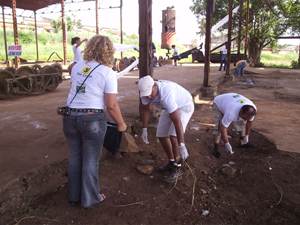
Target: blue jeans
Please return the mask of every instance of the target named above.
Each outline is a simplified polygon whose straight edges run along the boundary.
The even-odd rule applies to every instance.
[[[99,182],[99,160],[104,140],[106,129],[106,121],[104,113],[97,113],[89,114],[85,113],[71,112],[71,116],[64,116],[63,121],[63,130],[68,142],[69,148],[68,180],[68,187],[69,201],[74,202],[81,202],[82,207],[90,207],[100,202],[101,200],[99,193],[100,189]]]
[[[234,75],[237,76],[243,76],[244,74],[244,70],[246,66],[246,63],[242,62],[243,63],[238,64],[236,68],[235,67]]]
[[[221,55],[220,64],[219,70],[220,72],[223,68],[224,72],[226,70],[227,62],[227,55],[223,54]]]

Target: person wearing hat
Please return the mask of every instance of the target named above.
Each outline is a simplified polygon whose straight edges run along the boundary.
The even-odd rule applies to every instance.
[[[255,104],[250,100],[242,95],[235,93],[227,93],[216,96],[213,101],[213,105],[217,127],[214,133],[215,137],[214,144],[213,155],[218,158],[221,156],[218,150],[218,146],[221,139],[224,142],[225,150],[232,154],[234,153],[232,147],[229,142],[228,135],[228,129],[232,122],[237,131],[240,132],[241,138],[241,147],[246,147],[250,146],[249,141],[249,136],[252,125],[252,123],[255,118],[257,111]]]
[[[184,133],[187,125],[194,111],[194,105],[192,96],[186,89],[174,82],[163,80],[154,81],[151,76],[147,75],[139,79],[138,84],[141,106],[141,114],[143,125],[142,140],[149,145],[147,128],[149,119],[150,104],[156,104],[161,106],[162,110],[157,127],[156,135],[158,138],[167,156],[169,161],[166,166],[160,168],[161,171],[170,172],[176,172],[181,165],[180,162],[188,157],[188,152],[184,140]]]

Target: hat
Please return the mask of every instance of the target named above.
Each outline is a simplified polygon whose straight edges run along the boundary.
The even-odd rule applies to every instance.
[[[152,88],[154,84],[154,82],[153,78],[149,75],[148,75],[146,76],[145,76],[139,79],[138,84],[138,88],[140,92],[140,97],[142,97],[151,95],[152,92]]]

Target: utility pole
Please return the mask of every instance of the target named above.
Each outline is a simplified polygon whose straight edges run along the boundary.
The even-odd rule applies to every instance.
[[[228,32],[227,49],[227,59],[226,72],[226,76],[230,76],[230,72],[231,58],[231,43],[232,27],[232,0],[228,0],[228,17],[229,15],[228,24]]]
[[[99,32],[99,0],[95,0],[95,15],[96,19],[95,17],[96,21],[96,33],[98,36]]]
[[[209,85],[210,64],[210,60],[211,38],[211,34],[212,16],[213,10],[214,0],[207,0],[206,9],[206,24],[205,43],[205,57],[204,74],[203,87],[208,87]]]
[[[244,0],[239,0],[239,16],[238,31],[238,35],[237,46],[238,44],[237,49],[238,47],[237,52],[237,59],[240,60],[241,58],[240,54],[241,52],[241,45],[242,37],[241,39],[242,33],[242,28],[243,12],[243,4]]]
[[[152,10],[152,0],[139,0],[139,49],[140,55],[139,60],[139,76],[140,78],[147,75],[151,75],[151,77],[153,72],[152,63]]]
[[[123,0],[120,0],[120,43],[123,44]],[[123,58],[123,54],[121,51],[121,58]]]
[[[244,53],[247,58],[248,54],[248,40],[249,24],[249,0],[245,0],[247,1],[246,4],[246,23],[245,36]]]

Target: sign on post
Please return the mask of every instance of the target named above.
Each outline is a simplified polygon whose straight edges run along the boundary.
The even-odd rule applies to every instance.
[[[20,56],[22,53],[22,46],[20,45],[12,45],[8,46],[8,55],[11,56]]]

